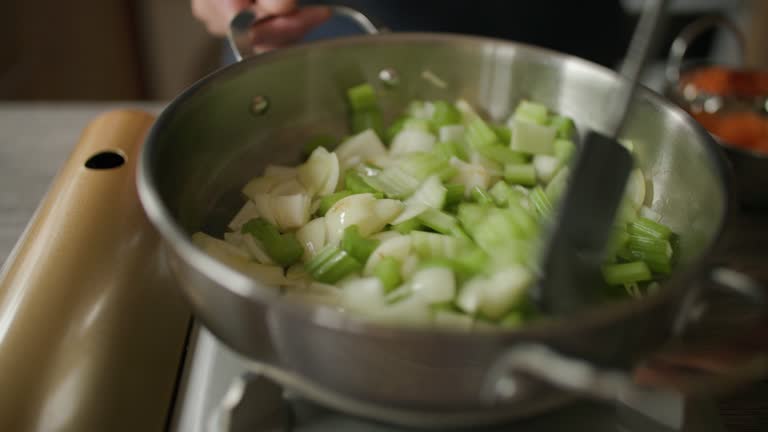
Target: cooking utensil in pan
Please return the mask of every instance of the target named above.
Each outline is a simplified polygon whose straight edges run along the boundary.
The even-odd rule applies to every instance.
[[[569,178],[570,180],[544,250],[540,278],[533,292],[535,299],[544,311],[557,314],[568,314],[586,307],[594,302],[600,283],[600,266],[604,261],[604,254],[619,206],[622,200],[633,162],[631,153],[616,140],[622,131],[639,79],[666,13],[667,0],[646,1],[640,21],[636,27],[627,55],[619,73],[628,80],[628,85],[620,89],[608,111],[608,117],[612,124],[605,135],[590,129],[584,140]]]
[[[580,128],[607,131],[611,124],[605,109],[618,90],[630,85],[612,71],[580,59],[540,48],[502,40],[446,34],[392,33],[315,42],[251,57],[204,78],[175,99],[157,120],[143,150],[138,183],[141,200],[149,217],[167,243],[170,264],[198,318],[227,345],[252,361],[253,370],[274,378],[300,394],[314,396],[340,410],[397,423],[441,428],[491,422],[538,413],[572,400],[576,393],[606,395],[589,380],[567,383],[546,375],[567,391],[530,376],[549,372],[503,368],[505,383],[514,382],[514,393],[495,394],[492,403],[487,396],[488,372],[513,347],[546,347],[548,355],[576,359],[595,378],[607,368],[625,373],[662,346],[691,329],[696,307],[708,301],[709,274],[703,264],[718,238],[730,205],[725,166],[712,138],[684,112],[648,90],[638,90],[622,137],[634,141],[637,162],[652,182],[653,196],[646,204],[664,217],[663,222],[680,234],[680,259],[676,274],[679,281],[644,299],[596,306],[567,319],[546,321],[512,330],[464,333],[437,328],[407,329],[374,325],[322,306],[282,300],[277,291],[218,262],[193,245],[189,234],[200,230],[219,235],[242,203],[240,187],[268,164],[298,162],[305,138],[322,132],[340,136],[346,132],[345,88],[367,81],[378,87],[384,117],[390,117],[412,99],[466,99],[495,118],[503,118],[521,97],[538,101],[574,119]],[[722,283],[731,290],[757,292],[753,285],[738,279]],[[433,86],[422,78],[425,70],[441,77],[446,87]]]

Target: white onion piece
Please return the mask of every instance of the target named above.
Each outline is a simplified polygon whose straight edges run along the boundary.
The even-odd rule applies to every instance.
[[[293,194],[295,195],[277,196],[272,196],[271,199],[272,212],[276,223],[281,231],[300,228],[309,221],[311,200],[308,195],[302,194]]]
[[[257,263],[249,260],[248,254],[244,251],[222,240],[214,238],[201,232],[193,234],[192,238],[193,242],[203,249],[207,254],[238,271],[259,281],[265,284],[273,286],[279,286],[284,284],[285,280],[282,267]]]
[[[253,259],[263,264],[275,264],[265,251],[263,245],[251,235],[245,234],[247,235],[242,235],[243,244],[246,250]]]
[[[430,303],[440,303],[449,301],[453,299],[456,290],[455,281],[453,273],[450,269],[443,267],[430,267],[418,271],[411,277],[411,288],[415,295]]]
[[[436,140],[435,136],[428,132],[416,129],[403,129],[394,137],[390,147],[390,155],[394,156],[398,156],[410,153],[419,152],[429,152],[433,150]]]
[[[376,158],[387,155],[387,150],[376,133],[373,130],[369,129],[347,139],[338,146],[335,151],[342,170],[352,167],[362,162],[367,162]]]
[[[323,196],[334,192],[339,181],[339,162],[336,154],[328,152],[324,147],[317,147],[312,153],[306,162],[299,167],[297,176],[299,180],[304,187],[312,196],[317,195]]]
[[[257,177],[248,182],[243,188],[242,191],[244,195],[251,199],[258,195],[270,193],[276,186],[286,180],[284,177],[270,176],[264,176],[262,177]]]
[[[384,288],[379,278],[375,277],[368,277],[366,278],[360,278],[352,279],[342,285],[343,297],[343,305],[348,310],[365,314],[370,314],[385,307],[386,303],[384,299]]]
[[[286,178],[281,182],[275,185],[275,187],[269,193],[274,196],[279,196],[301,194],[306,194],[307,191],[297,178]]]
[[[371,193],[352,195],[344,198],[335,203],[328,211],[325,216],[327,232],[327,243],[334,244],[339,242],[346,227],[353,225],[357,225],[361,235],[368,236],[381,230],[397,216],[402,209],[403,204],[395,200],[376,200]]]
[[[414,253],[410,253],[406,258],[402,260],[401,268],[400,271],[402,280],[409,280],[418,269],[419,265],[421,261],[420,257]]]
[[[440,180],[439,176],[431,176],[425,180],[419,188],[414,192],[412,196],[405,201],[405,208],[396,219],[392,220],[392,224],[398,224],[419,216],[428,209],[441,209],[444,204],[447,191]]]
[[[306,289],[313,283],[311,276],[306,271],[303,264],[297,263],[287,268],[285,274],[285,283],[284,287],[289,290],[295,290]]]
[[[373,251],[366,264],[364,271],[364,275],[371,275],[373,270],[384,257],[391,257],[403,262],[410,253],[412,240],[410,236],[398,235],[398,236],[382,241],[377,248]]]
[[[260,194],[252,196],[252,200],[260,217],[270,223],[275,225],[275,221],[274,214],[272,208],[272,196],[268,194]]]
[[[482,301],[482,295],[488,280],[479,276],[471,279],[465,282],[457,298],[457,306],[466,313],[471,315],[476,313],[480,308]]]
[[[225,232],[223,236],[224,237],[224,241],[232,245],[241,249],[245,250],[243,243],[243,234],[238,231],[236,232]]]
[[[438,132],[439,138],[441,142],[463,142],[465,134],[465,127],[462,125],[447,125],[439,128]]]
[[[239,232],[244,224],[250,220],[259,217],[256,205],[252,201],[248,200],[233,218],[230,222],[228,226],[229,229],[235,232]]]
[[[297,240],[301,243],[304,248],[303,260],[306,261],[315,256],[326,243],[326,229],[324,216],[311,221],[299,229],[296,233]]]
[[[658,213],[649,207],[645,206],[642,206],[639,211],[640,216],[644,217],[651,220],[655,222],[660,222],[662,218],[662,216]]]
[[[556,157],[542,154],[534,155],[533,163],[537,178],[543,182],[546,183],[550,182],[560,167],[560,161]]]
[[[645,177],[641,169],[636,168],[630,174],[626,188],[626,194],[631,202],[635,210],[639,210],[642,206],[645,200],[646,190]]]
[[[516,266],[507,268],[493,275],[483,287],[481,299],[480,310],[484,315],[492,319],[499,319],[514,306],[524,299],[527,291],[533,281],[533,275],[529,270],[521,266]]]
[[[400,237],[403,236],[399,233],[395,231],[383,231],[372,235],[370,238],[376,240],[383,242],[392,238]]]
[[[434,313],[434,322],[437,327],[454,329],[468,331],[473,328],[474,320],[472,316],[446,310],[439,310]]]
[[[491,181],[491,177],[487,170],[482,166],[469,164],[453,156],[450,160],[451,165],[457,169],[457,173],[451,181],[451,183],[457,183],[465,186],[465,193],[468,197],[473,188],[477,186],[484,190],[489,188]]]
[[[422,326],[430,324],[431,320],[431,310],[429,304],[425,302],[420,298],[413,295],[402,300],[369,313],[367,317],[371,320],[378,323],[390,325],[405,326]]]
[[[270,176],[286,178],[296,178],[298,170],[297,167],[292,166],[272,165],[268,165],[264,171],[263,176]]]

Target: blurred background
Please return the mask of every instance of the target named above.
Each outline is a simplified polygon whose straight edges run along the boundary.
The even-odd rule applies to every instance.
[[[201,77],[221,66],[225,48],[221,40],[208,35],[192,15],[189,0],[82,0],[21,2],[9,0],[0,4],[0,100],[167,100]],[[723,13],[738,21],[748,35],[749,43],[747,57],[749,64],[765,66],[768,61],[768,0],[673,0],[673,16],[665,38],[667,42],[658,54],[659,60],[677,31],[687,23],[705,14]],[[727,35],[712,35],[701,40],[694,48],[693,56],[716,56],[725,60],[738,61],[732,38]],[[633,15],[643,0],[622,0],[622,5]]]

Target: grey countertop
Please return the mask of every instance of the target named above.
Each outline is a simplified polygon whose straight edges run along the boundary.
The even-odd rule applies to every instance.
[[[84,127],[100,113],[116,108],[127,107],[143,109],[155,113],[162,109],[163,103],[158,102],[140,103],[122,103],[114,102],[92,103],[14,103],[0,102],[0,263],[4,262],[44,195],[56,174],[77,142]]]

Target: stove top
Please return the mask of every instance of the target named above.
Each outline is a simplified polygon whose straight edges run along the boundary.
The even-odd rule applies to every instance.
[[[205,329],[196,325],[193,331],[181,385],[174,410],[174,418],[171,430],[175,432],[241,432],[405,432],[418,430],[389,425],[349,416],[291,395],[269,380],[248,373],[245,364],[237,355],[226,348]],[[617,406],[592,402],[579,402],[545,415],[523,420],[500,426],[471,429],[477,432],[546,432],[573,429],[597,432],[723,432],[715,407],[707,401],[695,401],[678,399],[663,401],[633,401],[621,406]]]

